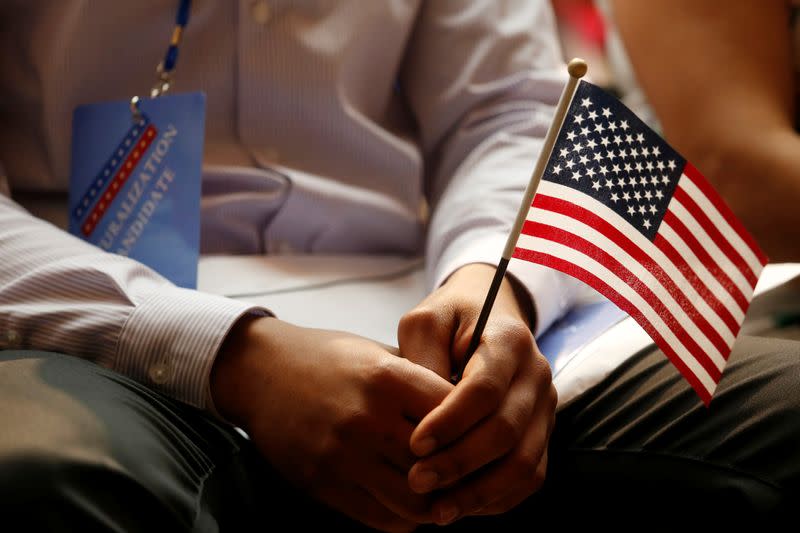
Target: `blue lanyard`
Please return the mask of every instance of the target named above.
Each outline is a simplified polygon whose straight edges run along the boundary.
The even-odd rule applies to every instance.
[[[175,19],[175,26],[164,59],[158,65],[156,69],[157,75],[157,80],[151,89],[150,94],[150,98],[156,98],[166,93],[170,88],[172,84],[172,74],[177,63],[179,48],[185,27],[187,26],[189,19],[191,4],[191,0],[180,0]],[[139,105],[140,100],[138,96],[133,96],[130,102],[130,109],[135,123],[143,123],[143,116],[140,110]]]
[[[157,70],[158,80],[151,90],[151,97],[156,97],[161,95],[168,91],[172,82],[172,73],[177,62],[179,48],[184,30],[188,23],[189,19],[191,4],[191,0],[181,0],[179,4],[175,19],[175,25],[170,42],[162,62],[158,65]]]
[[[174,68],[177,61],[178,50],[184,29],[188,25],[191,5],[191,0],[181,0],[178,10],[176,14],[175,25],[170,43],[162,63],[164,72],[171,72]]]

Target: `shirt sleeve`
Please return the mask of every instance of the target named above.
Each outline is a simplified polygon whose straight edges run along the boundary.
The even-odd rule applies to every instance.
[[[497,265],[567,77],[549,1],[543,0],[475,0],[468,2],[445,0],[425,3],[412,39],[402,75],[402,85],[418,123],[428,164],[427,196],[432,209],[427,247],[428,279],[432,289],[442,283],[451,273],[463,265],[478,262]],[[555,270],[518,260],[511,260],[509,270],[532,295],[536,312],[535,334],[539,334],[569,308],[581,283]]]
[[[267,313],[263,310],[234,300],[177,287],[150,269],[130,259],[103,251],[29,214],[6,196],[0,196],[0,349],[36,349],[64,353],[88,359],[128,376],[178,400],[213,412],[209,383],[210,371],[223,339],[236,321],[247,312]]]

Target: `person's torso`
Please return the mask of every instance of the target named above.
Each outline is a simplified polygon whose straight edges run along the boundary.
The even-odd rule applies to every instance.
[[[232,1],[196,0],[180,50],[173,92],[204,91],[207,96],[204,189],[233,193],[249,201],[223,209],[224,216],[238,216],[254,227],[244,232],[238,251],[251,252],[285,248],[301,251],[414,251],[419,245],[421,230],[419,215],[424,167],[411,116],[398,89],[397,79],[419,7],[418,0],[250,0]],[[124,3],[89,0],[38,2],[7,0],[0,2],[0,53],[3,75],[0,79],[0,160],[9,178],[13,193],[66,191],[69,175],[72,113],[77,105],[147,94],[155,78],[155,68],[166,48],[174,22],[175,0],[145,0]],[[259,194],[281,192],[282,183],[259,170],[273,168],[290,179],[281,202],[259,202]],[[229,236],[209,234],[208,217],[204,222],[204,244],[212,249]],[[275,213],[260,212],[280,204],[282,212],[268,230],[260,226]],[[303,215],[304,225],[295,223]]]

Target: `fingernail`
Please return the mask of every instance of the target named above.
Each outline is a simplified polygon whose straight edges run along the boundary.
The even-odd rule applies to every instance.
[[[458,517],[459,513],[459,509],[456,505],[452,504],[445,504],[439,509],[437,525],[446,525],[451,523]]]
[[[432,437],[429,436],[419,440],[417,444],[414,448],[416,455],[421,456],[426,456],[433,452],[436,448],[436,440]]]
[[[435,488],[439,480],[439,476],[437,472],[430,470],[423,470],[416,473],[412,478],[412,489],[418,493],[424,493],[429,492]]]

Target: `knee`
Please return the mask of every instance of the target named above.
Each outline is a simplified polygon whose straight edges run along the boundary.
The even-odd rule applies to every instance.
[[[8,513],[21,518],[23,523],[37,530],[61,530],[67,526],[74,528],[78,523],[73,515],[86,513],[79,510],[94,498],[84,489],[100,472],[112,468],[113,462],[107,452],[106,439],[100,425],[80,403],[40,383],[26,379],[33,376],[27,372],[28,361],[20,360],[12,370],[8,362],[3,363],[4,383],[0,384],[2,404],[9,407],[0,413],[0,503],[4,516]],[[105,483],[105,490],[112,491],[116,489],[113,483]],[[8,379],[10,373],[15,375],[13,380]]]
[[[92,365],[61,356],[36,355],[0,358],[0,457],[0,508],[5,514],[17,516],[33,530],[62,531],[110,529],[139,531],[157,524],[168,524],[171,531],[187,530],[193,519],[192,499],[197,492],[195,476],[182,484],[168,476],[171,457],[163,435],[148,432],[148,421],[143,417],[144,405],[131,391],[106,378]]]
[[[800,492],[800,468],[797,445],[800,440],[800,351],[800,341],[761,337],[741,337],[737,342],[709,411],[709,420],[712,428],[725,424],[726,430],[718,436],[715,453],[725,456],[730,463],[757,474],[798,503],[795,499]]]
[[[743,336],[737,340],[722,378],[715,400],[727,396],[735,396],[740,403],[759,403],[759,409],[763,415],[776,415],[782,413],[789,416],[800,424],[800,417],[796,416],[800,407],[800,395],[796,393],[800,388],[800,342],[787,339]]]

